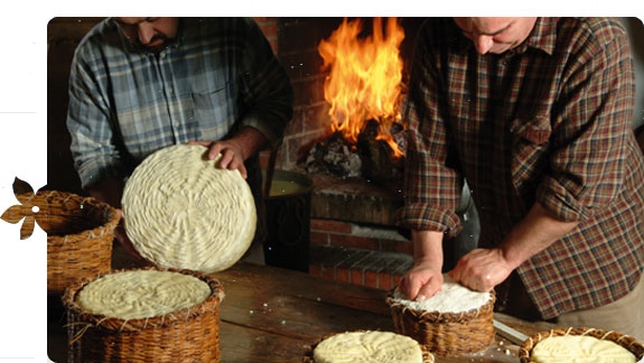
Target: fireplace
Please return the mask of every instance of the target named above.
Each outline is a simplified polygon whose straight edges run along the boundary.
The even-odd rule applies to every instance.
[[[330,70],[323,67],[324,60],[319,53],[318,46],[322,40],[328,39],[347,20],[342,18],[279,18],[277,29],[278,56],[289,74],[295,91],[294,116],[285,133],[284,141],[278,153],[276,164],[278,168],[306,173],[313,181],[313,192],[311,204],[311,218],[328,219],[370,225],[377,227],[394,228],[393,212],[402,205],[401,184],[403,175],[397,175],[389,180],[376,180],[368,175],[338,175],[333,173],[312,171],[303,164],[303,155],[319,140],[328,135],[330,125],[333,121],[329,113],[330,104],[325,100],[324,84]],[[396,21],[406,34],[400,45],[400,55],[405,63],[410,59],[412,50],[412,38],[423,19],[417,18],[404,18]],[[374,18],[359,19],[363,26],[361,36],[371,36],[374,28]],[[404,64],[403,73],[407,71],[408,66]],[[351,22],[357,19],[347,19]]]
[[[402,192],[402,170],[399,163],[398,170],[375,175],[338,175],[334,173],[313,171],[303,162],[303,156],[320,140],[329,135],[329,126],[333,120],[328,111],[332,108],[325,98],[325,80],[329,74],[329,67],[323,67],[324,61],[318,50],[318,46],[322,40],[326,40],[345,22],[344,18],[266,18],[277,23],[276,48],[279,59],[289,74],[295,93],[293,118],[287,129],[275,163],[276,168],[302,173],[308,176],[313,183],[310,201],[310,256],[309,273],[356,284],[385,289],[391,289],[412,265],[412,246],[407,235],[394,224],[394,212],[403,205]],[[419,18],[396,19],[397,24],[403,29],[404,37],[399,45],[399,54],[403,62],[402,77],[406,77],[408,62],[411,58],[413,38],[423,19]],[[362,18],[364,36],[369,37],[378,26],[371,18]],[[265,161],[270,158],[265,153]]]

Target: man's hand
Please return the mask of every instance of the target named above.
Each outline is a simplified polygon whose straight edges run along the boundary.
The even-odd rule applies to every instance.
[[[412,241],[414,248],[414,265],[405,275],[400,283],[400,287],[410,300],[414,300],[421,301],[431,297],[442,290],[443,279],[442,270],[443,261],[442,242],[443,233],[435,231],[420,231],[412,230]]]
[[[405,293],[410,300],[422,301],[434,296],[434,295],[442,291],[443,277],[441,270],[441,266],[426,264],[415,264],[404,276],[399,286],[402,292]]]
[[[221,157],[217,166],[223,169],[238,170],[245,180],[247,177],[247,171],[244,164],[245,156],[243,147],[240,143],[233,139],[213,142],[205,141],[188,142],[192,145],[202,145],[209,148],[208,157],[211,160],[216,158],[221,153]]]
[[[474,290],[481,291],[489,291],[508,277],[513,270],[517,268],[524,262],[564,236],[578,225],[578,221],[561,221],[548,213],[539,203],[535,203],[523,220],[519,222],[501,242],[497,248],[489,249],[474,249],[460,259],[454,269],[448,273],[451,278]]]
[[[189,144],[205,146],[209,148],[208,156],[211,160],[216,158],[220,154],[222,155],[218,163],[218,167],[225,169],[238,170],[245,180],[247,177],[247,171],[244,162],[250,157],[256,154],[268,144],[266,137],[258,130],[252,127],[243,127],[238,133],[229,139],[218,141],[197,141],[189,142]]]
[[[501,249],[485,249],[479,248],[471,251],[460,259],[454,269],[447,273],[452,279],[473,290],[485,292],[490,291],[508,277],[514,268],[504,257]]]

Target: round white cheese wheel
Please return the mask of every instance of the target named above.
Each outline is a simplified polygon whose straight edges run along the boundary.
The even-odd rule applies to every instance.
[[[531,355],[531,359],[537,363],[635,363],[636,359],[635,355],[623,347],[609,340],[604,340],[589,336],[569,335],[547,337],[540,341],[532,348]]]
[[[76,294],[75,301],[84,311],[112,318],[129,319],[140,319],[161,316],[201,304],[213,293],[210,286],[205,282],[193,276],[169,271],[145,270],[113,272],[89,283]]]
[[[323,340],[313,349],[313,355],[315,363],[348,363],[352,362],[371,363],[387,363],[391,362],[422,363],[423,359],[422,352],[418,343],[413,339],[409,337],[391,332],[373,331],[358,331],[337,334]]]
[[[209,273],[226,269],[239,260],[248,249],[255,235],[257,218],[253,195],[248,184],[237,170],[222,169],[216,166],[217,160],[208,160],[205,156],[208,150],[205,146],[184,144],[171,146],[153,153],[138,166],[126,183],[122,200],[123,215],[127,234],[136,250],[147,260],[164,268],[188,269]]]

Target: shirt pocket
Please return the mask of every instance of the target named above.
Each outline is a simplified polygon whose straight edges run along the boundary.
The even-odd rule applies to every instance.
[[[549,116],[543,115],[534,115],[532,116],[524,117],[513,120],[510,131],[512,140],[511,171],[513,182],[520,194],[527,193],[533,193],[537,183],[540,181],[542,174],[547,166],[547,153],[550,143],[550,137],[552,133],[552,129]]]
[[[194,117],[199,126],[201,137],[210,140],[217,140],[225,136],[233,125],[237,116],[232,95],[232,89],[230,84],[226,83],[215,88],[204,90],[194,90],[192,93],[192,98],[194,110]]]

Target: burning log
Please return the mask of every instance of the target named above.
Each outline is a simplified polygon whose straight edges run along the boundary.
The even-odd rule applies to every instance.
[[[400,151],[405,149],[404,142],[404,130],[402,125],[397,124],[392,134],[398,146],[397,150],[393,149],[390,143],[383,138],[380,129],[381,125],[375,120],[370,120],[359,135],[356,143],[352,143],[340,132],[335,132],[316,141],[311,145],[304,148],[306,154],[300,158],[300,162],[309,173],[323,173],[335,175],[342,178],[355,177],[361,177],[379,183],[396,181],[401,179],[404,166],[404,154]]]
[[[402,75],[403,63],[399,53],[399,47],[404,37],[404,32],[396,18],[389,18],[384,25],[381,18],[373,19],[372,36],[362,36],[362,23],[360,19],[349,21],[345,18],[340,27],[333,32],[329,38],[319,43],[318,50],[324,61],[323,70],[330,70],[324,85],[325,99],[329,105],[328,115],[330,119],[329,135],[312,144],[306,156],[305,167],[309,173],[321,172],[334,174],[344,178],[360,176],[378,182],[383,182],[401,179],[404,153],[401,147],[403,143],[396,139],[395,133],[403,134],[404,128],[400,123],[401,117],[399,107],[403,90]]]
[[[362,174],[366,179],[373,180],[379,183],[393,181],[401,179],[404,165],[404,158],[401,154],[396,152],[387,141],[380,137],[379,124],[374,120],[370,120],[367,124],[364,131],[359,134],[357,145],[358,153],[362,162]]]

